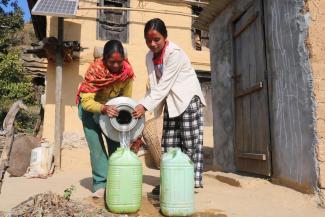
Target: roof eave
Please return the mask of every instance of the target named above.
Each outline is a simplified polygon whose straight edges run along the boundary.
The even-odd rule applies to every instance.
[[[35,34],[38,39],[41,40],[45,37],[46,37],[46,17],[44,16],[39,16],[31,15],[31,19],[34,29]],[[36,3],[38,1],[36,0],[27,0],[28,5],[30,13],[31,13],[32,9]]]
[[[213,0],[209,2],[209,3],[203,10],[200,14],[199,16],[192,25],[195,28],[203,30],[208,31],[209,27],[210,24],[214,21],[215,17],[219,15],[233,0]]]

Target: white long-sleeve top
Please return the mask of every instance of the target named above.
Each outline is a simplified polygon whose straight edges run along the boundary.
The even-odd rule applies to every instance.
[[[189,104],[193,96],[197,95],[200,99],[203,105],[206,105],[197,76],[188,57],[182,49],[172,42],[169,42],[166,48],[163,58],[163,73],[161,78],[157,81],[154,68],[153,60],[153,52],[149,51],[146,56],[146,62],[150,87],[149,88],[144,98],[139,101],[148,111],[153,112],[156,117],[161,114],[165,100],[167,102],[169,117],[177,117],[183,113]]]

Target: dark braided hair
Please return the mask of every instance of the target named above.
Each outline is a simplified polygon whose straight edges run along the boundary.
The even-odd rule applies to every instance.
[[[167,38],[168,35],[166,26],[164,22],[160,19],[159,18],[155,18],[150,20],[145,24],[144,33],[144,37],[151,29],[155,30],[161,34],[164,38]]]

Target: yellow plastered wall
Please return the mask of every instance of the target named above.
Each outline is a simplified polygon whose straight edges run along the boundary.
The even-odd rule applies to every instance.
[[[319,161],[320,177],[320,187],[325,189],[325,72],[325,64],[324,60],[325,52],[325,30],[324,26],[325,20],[325,1],[317,0],[312,2],[310,0],[308,5],[310,10],[311,18],[309,33],[309,37],[308,44],[310,49],[312,69],[313,73],[314,81],[314,92],[317,104],[317,109],[316,113],[317,117],[317,125],[318,147],[318,151],[317,155]]]
[[[144,24],[150,19],[157,17],[161,18],[166,23],[168,30],[168,39],[174,42],[184,49],[193,63],[193,68],[201,70],[210,70],[210,61],[208,48],[202,51],[195,51],[192,46],[191,35],[191,28],[192,18],[187,16],[173,15],[156,13],[129,11],[129,32],[128,43],[123,44],[127,50],[129,60],[133,67],[136,74],[133,91],[133,98],[138,100],[144,95],[147,76],[145,61],[145,56],[148,51],[144,39],[143,34]],[[95,46],[99,46],[103,47],[106,41],[101,41],[96,39],[97,26],[96,22],[97,10],[87,10],[79,9],[76,17],[72,19],[65,18],[64,23],[64,40],[78,40],[84,49],[80,54],[80,60],[72,63],[65,63],[63,67],[62,107],[63,112],[62,117],[63,133],[72,133],[83,134],[81,123],[78,117],[78,113],[75,101],[76,91],[79,83],[82,79],[90,63],[93,59],[93,50]],[[46,100],[43,136],[52,142],[54,140],[55,114],[55,65],[50,62],[46,78]],[[130,0],[130,8],[141,8],[159,10],[166,10],[191,14],[191,8],[185,4],[175,3],[164,3],[164,1],[146,1]],[[47,36],[57,36],[57,17],[47,17]],[[96,7],[96,0],[79,0],[79,7]]]

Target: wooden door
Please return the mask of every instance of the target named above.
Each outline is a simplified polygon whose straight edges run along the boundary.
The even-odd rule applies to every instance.
[[[234,18],[232,25],[233,35],[234,55],[235,73],[234,71],[235,89],[235,157],[237,170],[267,176],[271,176],[270,141],[269,114],[268,103],[268,96],[265,49],[264,40],[262,0],[254,0],[245,12]]]

